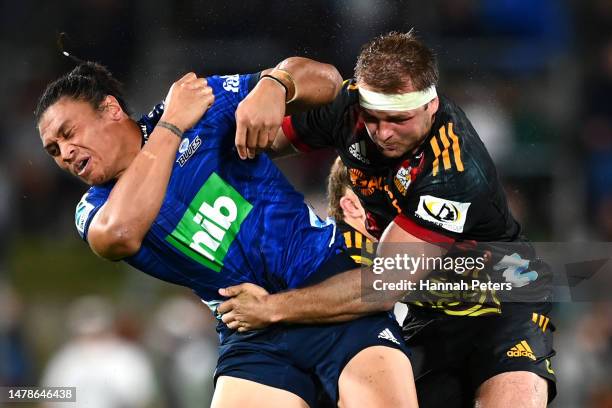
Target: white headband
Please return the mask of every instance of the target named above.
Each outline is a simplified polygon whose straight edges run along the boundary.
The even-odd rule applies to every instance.
[[[427,89],[422,91],[399,94],[385,94],[367,90],[359,86],[359,100],[360,106],[367,109],[387,111],[403,111],[412,110],[422,106],[434,99],[437,95],[436,89],[433,85]]]

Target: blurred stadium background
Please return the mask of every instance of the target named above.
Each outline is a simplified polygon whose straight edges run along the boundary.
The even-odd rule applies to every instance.
[[[35,385],[47,381],[64,384],[76,381],[82,407],[207,407],[216,357],[214,323],[206,309],[187,291],[152,279],[121,264],[98,260],[78,237],[73,224],[74,208],[86,187],[59,171],[42,150],[31,112],[45,84],[73,67],[72,61],[60,56],[55,43],[59,31],[68,32],[67,48],[82,59],[96,60],[108,66],[125,84],[134,115],[139,115],[163,98],[171,82],[190,69],[201,74],[251,72],[268,67],[286,56],[301,55],[335,64],[348,79],[361,45],[371,37],[392,30],[405,31],[413,27],[438,54],[441,71],[440,91],[454,98],[466,111],[496,160],[515,215],[522,221],[526,233],[533,241],[612,241],[612,41],[612,0],[448,0],[416,1],[369,0],[253,1],[244,2],[177,0],[77,0],[48,2],[26,0],[0,2],[2,64],[0,145],[0,385]],[[553,407],[612,407],[612,302],[583,303],[559,303],[553,319],[557,326],[555,367],[559,380],[559,395]],[[324,214],[324,180],[334,155],[324,151],[306,159],[292,158],[279,162],[288,176]]]

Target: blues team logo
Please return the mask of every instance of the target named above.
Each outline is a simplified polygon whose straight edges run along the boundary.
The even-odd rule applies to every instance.
[[[200,146],[201,146],[202,142],[199,136],[196,136],[190,144],[187,138],[183,139],[179,147],[179,151],[180,155],[176,161],[180,167],[183,167],[189,159],[193,156]]]
[[[188,138],[184,138],[181,143],[178,149],[179,154],[180,154],[184,153],[187,149],[189,145],[189,140]]]

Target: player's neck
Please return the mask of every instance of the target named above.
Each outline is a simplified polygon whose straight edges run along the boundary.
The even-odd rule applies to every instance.
[[[142,147],[142,135],[138,123],[129,118],[122,125],[122,130],[118,139],[122,146],[122,150],[123,154],[121,156],[119,166],[119,170],[115,178],[118,179],[123,174],[139,153]]]

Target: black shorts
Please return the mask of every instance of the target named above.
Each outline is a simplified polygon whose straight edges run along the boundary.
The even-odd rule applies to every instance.
[[[501,373],[513,371],[527,371],[535,373],[548,381],[549,403],[556,396],[555,374],[550,361],[554,355],[552,333],[555,329],[550,321],[549,314],[551,307],[549,303],[523,304],[504,304],[502,315],[486,317],[451,316],[429,309],[410,305],[402,330],[406,343],[410,349],[420,407],[472,407],[476,389],[489,378]]]

